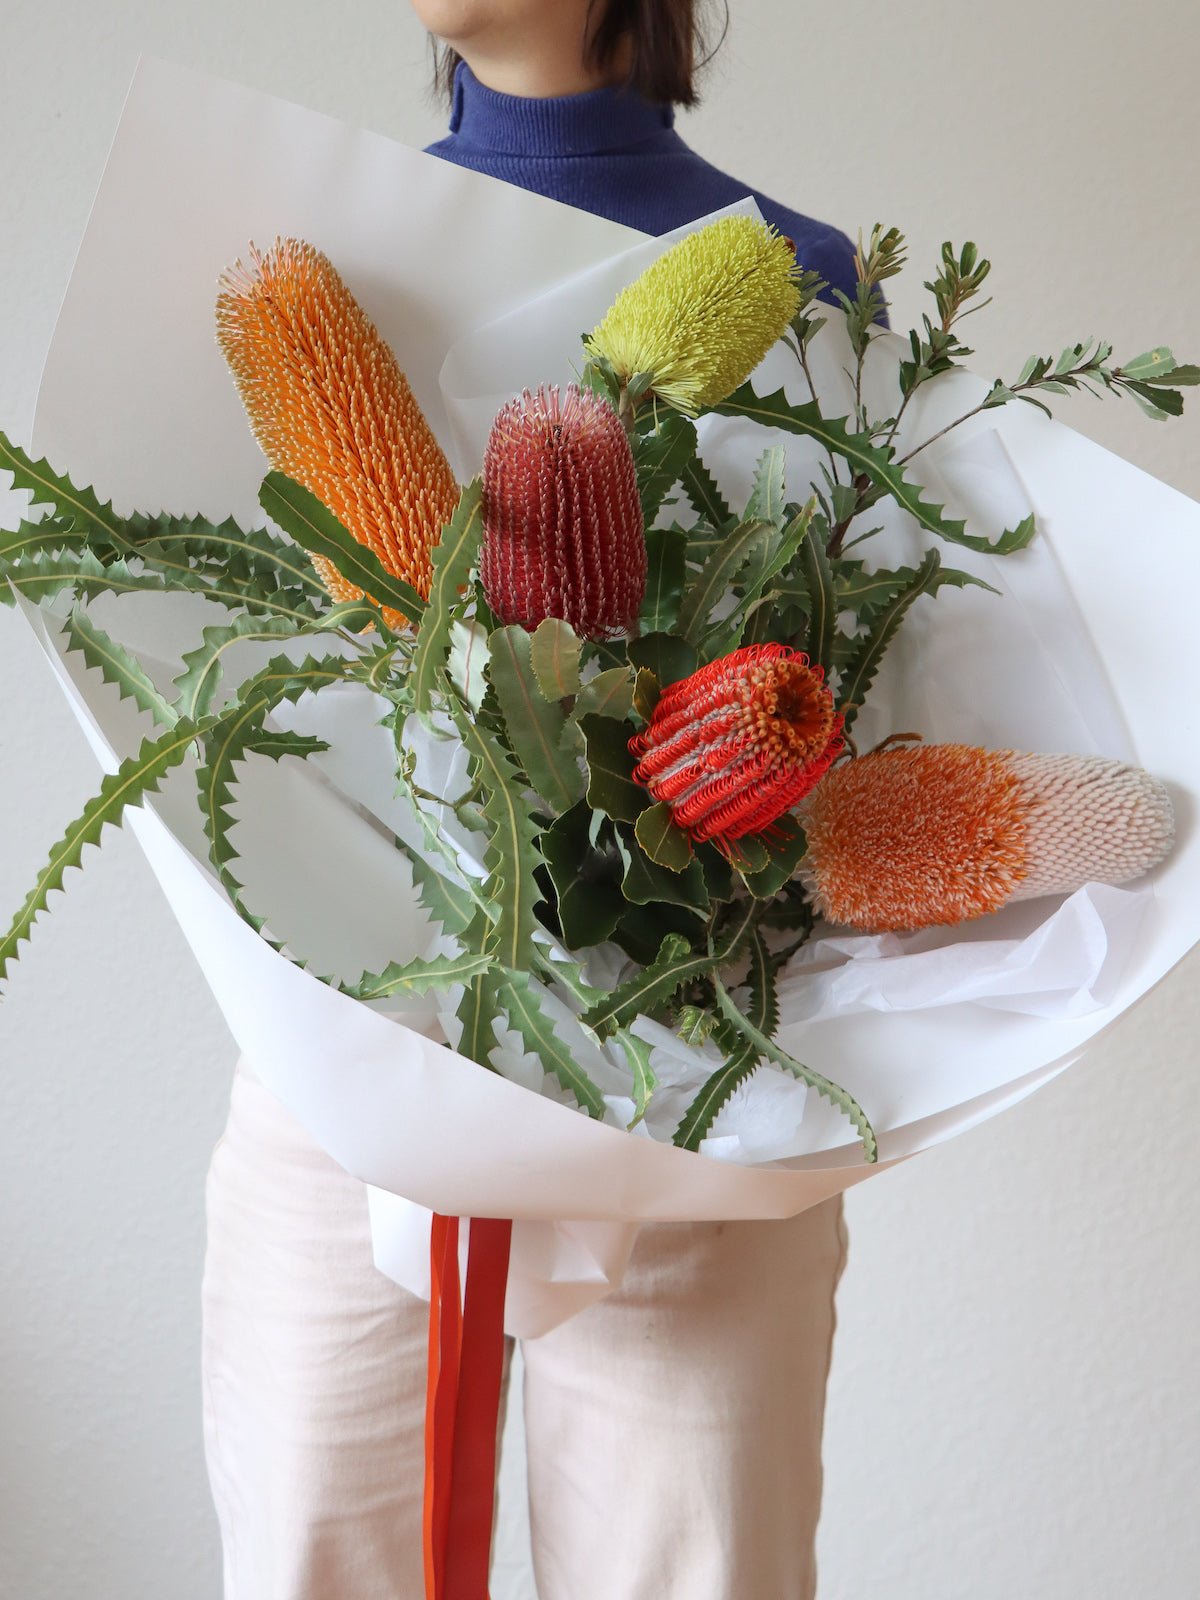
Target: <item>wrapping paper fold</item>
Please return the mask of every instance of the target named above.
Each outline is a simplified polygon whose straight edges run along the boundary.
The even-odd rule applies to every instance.
[[[1179,845],[1152,885],[1021,906],[965,930],[878,940],[825,938],[785,978],[782,1043],[858,1095],[881,1134],[882,1167],[907,1158],[1012,1104],[1058,1073],[1200,938],[1200,846],[1189,797],[1200,791],[1195,705],[1164,698],[1163,687],[1196,676],[1186,608],[1200,578],[1200,507],[1027,407],[1009,409],[931,449],[922,476],[977,531],[992,533],[1035,510],[1043,536],[1028,552],[1001,562],[955,549],[945,555],[1003,589],[1002,600],[973,588],[921,603],[891,654],[860,730],[865,744],[897,727],[918,727],[929,739],[1128,756],[1168,780],[1179,806]],[[475,470],[495,407],[522,385],[569,379],[579,335],[663,244],[245,90],[152,62],[138,70],[46,363],[33,446],[127,508],[164,506],[255,520],[262,465],[211,335],[215,277],[250,241],[296,233],[325,249],[397,351],[421,402],[464,476]],[[441,1043],[433,1006],[386,1012],[354,1002],[277,954],[236,916],[206,865],[185,782],[136,815],[132,824],[243,1052],[318,1142],[368,1185],[377,1262],[415,1292],[428,1292],[428,1212],[517,1218],[506,1325],[518,1335],[538,1335],[618,1282],[638,1222],[655,1219],[779,1217],[811,1206],[870,1175],[843,1121],[810,1094],[778,1150],[763,1133],[768,1106],[747,1093],[698,1156],[600,1122],[469,1062]],[[312,826],[337,835],[337,872],[314,872],[278,913],[290,939],[324,971],[394,956],[398,923],[419,949],[429,935],[387,831],[403,824],[373,745],[370,699],[349,694],[297,712],[340,735],[325,767],[249,763],[239,794],[246,857],[270,884],[272,848],[281,895]],[[110,768],[131,739],[128,708],[60,648],[52,616],[24,609],[100,761]],[[733,496],[743,492],[766,436],[724,419],[704,424],[705,455]],[[123,607],[114,632],[133,646],[169,663],[185,607]],[[905,441],[918,443],[983,390],[964,374],[910,408]],[[822,403],[834,415],[845,383],[839,330],[829,327],[814,350]],[[897,516],[871,557],[889,566],[917,545]],[[894,382],[895,340],[873,350],[869,383]],[[796,385],[794,362],[775,351],[758,386]],[[790,482],[808,484],[813,460],[789,439]],[[355,894],[384,873],[395,894]],[[669,1081],[671,1038],[659,1057]]]

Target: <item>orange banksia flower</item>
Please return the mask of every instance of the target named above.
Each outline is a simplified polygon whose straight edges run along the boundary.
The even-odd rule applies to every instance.
[[[548,617],[567,621],[581,638],[598,640],[631,633],[640,611],[646,583],[647,555],[636,471],[624,425],[606,400],[571,383],[561,397],[557,386],[528,392],[506,403],[494,421],[485,454],[483,479],[484,529],[480,572],[487,603],[500,621],[532,629]]]
[[[265,255],[252,248],[250,268],[238,263],[222,276],[217,308],[217,340],[232,372],[256,438],[272,466],[309,488],[386,568],[427,598],[432,578],[431,551],[458,504],[459,491],[452,472],[394,356],[327,258],[308,243],[282,238]],[[328,560],[313,556],[314,567],[335,600],[360,598],[361,591],[346,582]],[[389,624],[401,627],[405,619],[388,612]]]
[[[955,744],[885,749],[841,764],[828,773],[805,800],[798,817],[807,835],[807,853],[801,869],[818,911],[836,923],[882,931],[898,931],[959,922],[989,913],[1012,901],[1072,892],[1091,880],[1117,884],[1140,876],[1164,859],[1173,841],[1172,807],[1164,785],[1141,769],[1103,757],[1025,754]]]
[[[667,803],[676,824],[698,840],[710,839],[720,844],[765,831],[810,790],[842,749],[842,722],[820,669],[811,667],[805,655],[784,645],[768,644],[741,648],[665,689],[646,728],[629,743],[640,760],[633,775],[657,801]]]

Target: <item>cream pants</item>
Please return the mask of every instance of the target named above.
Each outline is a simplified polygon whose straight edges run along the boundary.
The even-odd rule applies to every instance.
[[[831,1201],[787,1222],[659,1224],[643,1228],[621,1290],[523,1348],[532,1541],[539,1600],[810,1600],[815,1591],[813,1546],[821,1489],[820,1449],[825,1387],[834,1327],[833,1295],[846,1255],[840,1201]],[[215,1151],[208,1182],[208,1250],[203,1288],[205,1437],[211,1483],[223,1539],[226,1600],[422,1600],[421,1532],[427,1307],[379,1273],[372,1263],[364,1188],[319,1150],[254,1076],[239,1066],[227,1129]]]

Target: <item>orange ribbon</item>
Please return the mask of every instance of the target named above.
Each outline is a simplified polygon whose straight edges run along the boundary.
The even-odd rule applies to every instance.
[[[465,1296],[461,1297],[458,1257],[459,1218],[434,1215],[431,1234],[431,1291],[427,1389],[424,1542],[426,1600],[488,1600],[488,1575],[493,1517],[499,1401],[503,1363],[503,1323],[512,1223],[501,1219],[470,1220]]]

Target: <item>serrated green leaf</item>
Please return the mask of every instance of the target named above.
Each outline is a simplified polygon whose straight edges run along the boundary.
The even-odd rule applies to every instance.
[[[92,622],[85,610],[76,607],[67,619],[64,628],[68,652],[79,651],[89,667],[100,671],[105,681],[117,687],[121,698],[130,698],[165,728],[173,727],[179,719],[179,713],[158,690],[135,656]]]
[[[750,520],[733,527],[705,562],[699,573],[686,586],[679,608],[678,631],[688,642],[697,643],[707,624],[713,609],[728,593],[739,573],[749,560],[777,534],[772,524],[761,520]]]
[[[628,665],[604,670],[583,685],[576,700],[572,715],[580,723],[585,716],[596,715],[623,721],[632,709],[633,702],[634,674]]]
[[[805,588],[804,606],[808,621],[805,646],[811,665],[820,667],[827,675],[832,664],[834,639],[838,609],[833,570],[821,538],[810,536],[804,540],[798,552],[799,566]]]
[[[391,963],[379,974],[365,974],[354,982],[339,985],[342,991],[361,1001],[377,1000],[401,991],[424,995],[431,990],[446,990],[457,984],[469,982],[492,967],[494,961],[492,955],[466,951],[455,955],[413,960],[407,963]]]
[[[581,689],[580,668],[582,644],[569,623],[561,619],[545,618],[531,636],[532,664],[541,693],[547,700],[556,701],[577,695]]]
[[[41,552],[63,551],[79,546],[83,537],[56,518],[48,517],[38,521],[21,520],[15,529],[0,529],[0,558],[9,563],[28,558]]]
[[[54,471],[46,459],[35,460],[0,431],[0,470],[10,472],[16,489],[30,492],[30,506],[49,506],[56,519],[73,530],[98,552],[126,549],[121,520],[114,514],[111,503],[101,503],[91,486],[75,486],[68,476]]]
[[[783,445],[776,444],[768,447],[763,453],[756,466],[752,493],[745,512],[745,521],[760,520],[781,528],[785,519],[785,467],[786,455]]]
[[[432,709],[434,692],[438,688],[450,645],[450,625],[456,612],[459,591],[464,587],[478,558],[483,532],[482,483],[477,477],[465,488],[452,518],[432,552],[433,574],[429,598],[418,634],[410,680],[413,702],[418,712],[426,714]]]
[[[571,1049],[558,1034],[551,1019],[544,1010],[528,973],[508,971],[499,988],[500,1001],[507,1013],[510,1024],[521,1036],[527,1048],[537,1056],[543,1067],[573,1094],[579,1104],[593,1118],[602,1120],[607,1108],[599,1089],[577,1061]]]
[[[482,809],[487,825],[488,846],[483,863],[488,871],[486,890],[496,916],[487,943],[503,966],[516,971],[528,971],[534,964],[533,936],[537,926],[534,908],[542,896],[535,875],[541,859],[536,846],[538,827],[522,796],[520,781],[510,756],[481,719],[472,718],[461,704],[452,699],[449,704],[450,714],[475,767],[485,798]]]
[[[0,559],[0,603],[12,605],[13,595],[9,588],[38,604],[43,604],[64,590],[70,590],[77,599],[90,598],[102,593],[165,592],[169,586],[163,577],[154,573],[132,571],[122,558],[105,565],[90,549],[40,551],[29,557],[19,557],[14,560]]]
[[[619,986],[584,1014],[583,1022],[602,1038],[621,1026],[629,1024],[640,1014],[649,1014],[669,1001],[683,983],[708,971],[712,960],[707,954],[695,955],[687,939],[671,933],[662,942],[656,958],[634,977]]]
[[[260,487],[259,501],[267,515],[303,548],[331,561],[344,580],[358,588],[379,606],[388,606],[413,622],[421,622],[426,607],[416,590],[386,569],[372,550],[357,540],[318,497],[283,473],[272,470]]]
[[[681,479],[686,496],[698,516],[706,520],[715,529],[723,529],[733,520],[733,513],[712,476],[703,462],[697,455],[683,467]]]
[[[697,1150],[707,1136],[718,1113],[736,1089],[752,1075],[759,1063],[759,1053],[718,1018],[713,1018],[714,1031],[726,1054],[726,1060],[708,1079],[688,1108],[673,1136],[673,1142],[682,1149]],[[778,1024],[778,1005],[776,991],[776,966],[761,932],[755,927],[749,938],[749,968],[746,980],[749,987],[748,1016],[761,1031],[771,1035]]]
[[[638,485],[646,529],[651,529],[666,497],[677,482],[686,464],[695,458],[697,438],[694,423],[677,413],[670,413],[664,419],[657,432],[641,436],[635,443],[635,457]]]
[[[650,1045],[627,1029],[619,1029],[614,1036],[614,1040],[624,1052],[633,1078],[634,1116],[627,1125],[627,1132],[637,1126],[644,1118],[657,1083],[657,1079],[651,1065],[652,1050]]]
[[[21,943],[27,940],[36,917],[45,909],[50,892],[62,888],[66,870],[80,865],[83,849],[90,844],[98,844],[105,825],[119,822],[127,808],[139,805],[144,798],[158,789],[166,774],[182,762],[204,730],[204,726],[181,720],[155,739],[146,739],[136,754],[120,764],[116,772],[105,777],[97,793],[52,849],[47,861],[0,944],[0,979],[4,979]]]
[[[542,695],[533,665],[531,636],[517,625],[496,629],[489,637],[489,678],[497,697],[511,746],[533,787],[557,815],[571,807],[584,791],[584,777],[579,761],[581,744],[578,726],[569,721],[558,699],[548,700]]]
[[[671,872],[682,873],[693,861],[692,844],[687,834],[675,824],[670,807],[660,802],[648,807],[638,817],[635,824],[635,836],[639,844],[651,861]]]
[[[698,1005],[688,1005],[680,1008],[677,1019],[676,1034],[689,1047],[699,1047],[705,1043],[713,1031],[714,1019],[711,1012]]]
[[[650,529],[646,535],[648,565],[646,589],[640,617],[640,628],[644,633],[669,632],[675,625],[687,575],[686,560],[688,539],[684,530],[674,527],[667,529]]]
[[[997,542],[968,535],[963,521],[946,518],[942,507],[924,498],[922,487],[908,478],[890,450],[873,445],[869,435],[852,432],[847,425],[848,419],[825,419],[815,401],[799,406],[791,404],[782,389],[761,398],[747,382],[715,408],[718,414],[744,417],[815,440],[886,492],[926,530],[943,539],[975,549],[1005,553],[1004,544],[1016,534],[1003,534]]]
[[[595,715],[587,715],[579,721],[585,740],[585,760],[588,772],[586,798],[589,806],[619,821],[633,822],[650,803],[649,794],[632,778],[636,761],[627,744],[632,734],[630,724]]]
[[[280,540],[264,528],[243,529],[230,518],[218,524],[198,516],[181,517],[166,513],[151,515],[135,513],[123,522],[124,537],[140,558],[159,568],[185,569],[203,566],[242,584],[270,580],[298,596],[307,593],[313,599],[327,605],[328,595],[300,546]]]
[[[941,565],[937,549],[930,549],[911,579],[898,589],[890,601],[873,615],[867,633],[859,641],[854,654],[841,673],[838,694],[838,706],[844,715],[846,731],[851,727],[864,700],[885,653],[909,608],[934,582]]]
[[[758,1055],[771,1061],[805,1083],[845,1114],[857,1131],[863,1143],[865,1158],[870,1164],[878,1161],[878,1146],[875,1132],[862,1107],[848,1092],[792,1057],[747,1018],[735,1003],[719,977],[714,974],[714,984],[718,1007],[723,1017]]]

